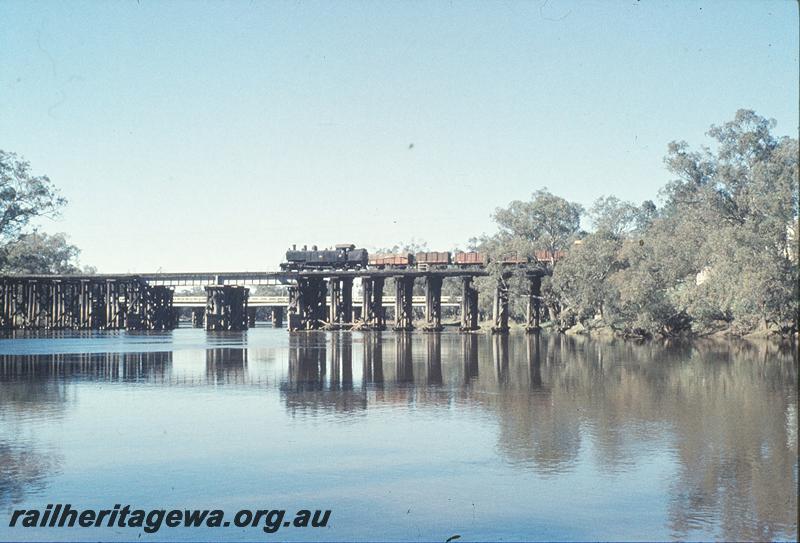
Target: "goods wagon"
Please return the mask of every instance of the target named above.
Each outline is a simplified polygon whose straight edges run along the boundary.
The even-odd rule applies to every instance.
[[[495,260],[501,264],[510,265],[519,265],[526,264],[530,263],[530,257],[525,256],[516,251],[512,251],[502,254]]]
[[[433,265],[439,266],[440,265],[449,265],[451,262],[451,256],[449,252],[418,252],[415,256],[415,261],[417,266],[424,265],[432,266]]]
[[[389,254],[391,255],[375,255],[369,259],[369,265],[375,267],[379,268],[392,267],[405,268],[414,264],[414,257],[409,253],[398,255]]]
[[[482,265],[486,264],[486,257],[483,253],[477,252],[462,252],[455,254],[454,259],[455,264],[460,265],[458,266]]]
[[[534,254],[536,260],[540,262],[552,262],[557,261],[564,257],[565,255],[564,251],[557,251],[553,254],[550,253],[550,251],[542,250],[537,250]]]

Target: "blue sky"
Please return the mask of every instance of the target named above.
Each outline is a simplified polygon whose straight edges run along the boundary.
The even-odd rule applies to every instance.
[[[24,155],[36,173],[47,173],[70,201],[61,218],[42,222],[43,231],[67,233],[82,250],[82,261],[106,271],[273,269],[290,243],[326,245],[345,241],[368,247],[387,246],[412,238],[426,240],[432,249],[449,250],[481,232],[492,232],[491,210],[543,187],[587,206],[599,196],[610,194],[637,202],[653,198],[669,178],[662,161],[669,140],[680,139],[702,145],[708,126],[729,121],[742,106],[778,120],[777,134],[798,135],[798,6],[794,1],[656,2],[649,1],[409,2],[137,2],[1,2],[0,15],[0,148]]]

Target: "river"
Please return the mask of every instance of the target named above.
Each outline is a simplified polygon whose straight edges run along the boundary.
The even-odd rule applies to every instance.
[[[0,540],[366,540],[497,540],[697,540],[797,539],[797,353],[795,347],[742,341],[642,342],[586,339],[553,334],[529,335],[316,332],[295,334],[259,327],[244,332],[211,334],[189,328],[159,333],[108,332],[23,334],[0,340]],[[256,528],[162,528],[153,535],[131,527],[27,528],[8,526],[13,509],[40,508],[57,503],[102,510],[122,503],[145,509],[222,509],[227,516],[241,509],[332,510],[326,528],[285,527],[272,534]]]

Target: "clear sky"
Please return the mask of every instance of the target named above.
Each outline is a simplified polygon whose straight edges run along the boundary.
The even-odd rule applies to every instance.
[[[446,2],[442,1],[370,2],[160,2],[144,0],[112,2],[0,2],[0,148],[24,155],[36,173],[47,173],[70,201],[60,219],[41,223],[46,232],[64,231],[83,250],[81,260],[105,272],[273,269],[290,243],[327,245],[345,241],[372,248],[414,239],[427,241],[432,250],[449,250],[477,234],[493,231],[492,210],[542,187],[585,205],[607,193],[637,202],[653,198],[669,178],[662,161],[669,140],[680,139],[702,145],[708,125],[725,123],[743,106],[778,121],[777,134],[798,135],[798,5],[795,1],[698,2],[608,1]]]

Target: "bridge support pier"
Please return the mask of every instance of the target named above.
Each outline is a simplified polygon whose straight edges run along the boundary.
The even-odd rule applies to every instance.
[[[352,324],[353,320],[353,300],[352,296],[353,286],[353,279],[350,277],[331,277],[329,281],[330,287],[330,306],[328,328],[335,329],[345,327]]]
[[[249,289],[244,287],[227,285],[205,286],[207,297],[207,303],[205,313],[205,330],[212,331],[247,330],[247,314]]]
[[[338,329],[339,321],[339,311],[341,303],[341,291],[340,289],[341,285],[338,278],[332,277],[329,281],[329,285],[328,289],[330,297],[330,302],[327,328],[334,329]]]
[[[353,321],[353,277],[341,278],[341,304],[339,314],[340,324],[344,324],[351,325]]]
[[[399,331],[410,331],[414,329],[413,320],[413,295],[414,277],[396,276],[395,279],[396,295],[395,304],[395,321],[394,330]]]
[[[479,329],[478,319],[479,315],[478,310],[478,292],[473,283],[473,278],[469,276],[463,276],[462,281],[461,318],[460,331],[474,331]]]
[[[300,301],[299,298],[299,286],[291,286],[287,289],[289,300],[289,304],[287,308],[288,330],[291,331],[296,331],[301,329]]]
[[[105,286],[95,281],[89,280],[81,280],[80,291],[80,310],[79,327],[82,329],[92,329],[97,330],[105,328],[106,323],[105,320],[106,315],[105,302]]]
[[[256,307],[248,307],[247,312],[247,324],[248,328],[254,328],[256,325]]]
[[[78,329],[81,327],[80,316],[81,318],[81,296],[82,286],[80,281],[70,281],[63,284],[61,290],[63,298],[63,304],[64,312],[61,320],[65,328]]]
[[[147,308],[146,312],[147,316],[147,329],[154,330],[169,330],[175,328],[175,317],[173,309],[173,290],[165,286],[150,286],[145,288],[147,289]],[[246,293],[245,295],[245,307],[246,305]]]
[[[283,319],[284,311],[283,307],[277,306],[271,308],[271,315],[273,328],[283,328]]]
[[[318,329],[325,325],[326,311],[326,284],[324,279],[320,277],[300,277],[296,287],[289,287],[290,302],[289,315],[289,331]]]
[[[424,331],[440,332],[443,328],[441,321],[441,296],[443,279],[441,277],[428,275],[426,278],[426,323],[424,327]]]
[[[177,327],[176,311],[173,305],[173,290],[165,286],[148,286],[142,282],[124,284],[124,303],[121,312],[125,328],[129,330],[168,330]],[[109,314],[113,315],[117,306],[109,300]],[[117,294],[123,294],[122,289]]]
[[[196,307],[191,309],[191,319],[192,327],[197,328],[203,328],[204,324],[205,308],[201,307]]]
[[[385,330],[385,325],[383,305],[383,297],[384,277],[366,277],[362,279],[362,304],[361,319],[367,329],[374,330]]]
[[[541,290],[541,275],[529,275],[529,288],[527,304],[526,319],[526,332],[531,333],[540,330],[540,312]]]
[[[106,290],[105,297],[106,303],[105,328],[115,330],[125,328],[126,304],[125,287],[116,280],[111,279],[106,281]]]
[[[172,290],[166,287],[150,287],[138,279],[81,279],[69,280],[31,279],[4,279],[0,285],[0,326],[7,329],[131,329],[168,329],[174,327],[175,323],[172,305]]]
[[[498,281],[496,286],[493,307],[493,319],[494,321],[492,331],[493,333],[506,334],[509,330],[509,294],[507,281],[508,277],[502,276]]]
[[[51,300],[52,295],[50,281],[45,281],[33,280],[25,282],[20,290],[20,295],[16,300],[19,307],[18,315],[23,318],[20,319],[24,328],[31,329],[42,328],[46,329],[52,327]]]
[[[134,281],[125,285],[125,300],[124,327],[129,330],[142,330],[149,329],[148,316],[148,310],[149,288],[146,284],[138,281]]]

